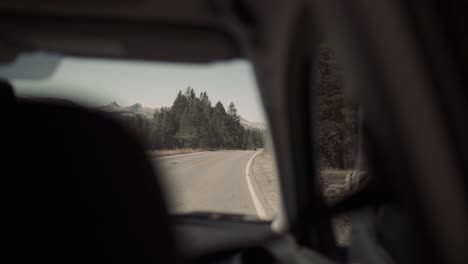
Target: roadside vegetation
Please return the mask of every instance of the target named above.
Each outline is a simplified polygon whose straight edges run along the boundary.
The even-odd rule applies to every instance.
[[[325,43],[320,46],[315,72],[315,80],[314,91],[316,96],[315,113],[314,119],[316,130],[316,141],[318,145],[318,161],[321,168],[330,168],[342,170],[354,168],[356,167],[358,153],[358,108],[345,99],[345,88],[341,70],[337,62],[335,54],[328,45]]]
[[[196,150],[248,149],[259,148],[263,147],[264,142],[263,137],[263,131],[258,129],[248,129],[243,127],[235,105],[231,102],[226,110],[221,102],[217,102],[213,107],[206,92],[202,92],[197,96],[195,90],[189,87],[184,92],[179,91],[172,106],[168,107],[163,107],[156,112],[151,120],[140,115],[134,115],[122,117],[124,124],[134,131],[140,139],[142,139],[149,150],[159,149],[164,151],[160,153],[185,153]]]
[[[334,53],[327,43],[323,43],[319,48],[315,72],[315,80],[314,91],[316,96],[315,113],[315,136],[318,147],[318,154],[317,161],[320,167],[320,181],[325,199],[329,204],[333,204],[347,196],[350,190],[347,190],[345,185],[347,176],[352,171],[357,169],[358,157],[359,132],[358,123],[358,108],[346,100],[345,84],[343,78],[341,69]],[[333,226],[338,244],[345,246],[349,246],[351,239],[351,223],[348,215],[344,215],[336,216],[333,220]]]

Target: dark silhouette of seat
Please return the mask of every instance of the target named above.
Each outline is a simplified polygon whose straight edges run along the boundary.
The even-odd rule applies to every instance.
[[[138,140],[117,122],[96,112],[63,102],[53,102],[15,99],[8,84],[1,83],[3,112],[5,117],[4,137],[6,157],[2,175],[6,197],[4,210],[6,253],[16,262],[32,261],[36,262],[85,263],[90,262],[113,263],[136,263],[140,262],[163,263],[176,263],[174,238],[164,199],[155,174]]]

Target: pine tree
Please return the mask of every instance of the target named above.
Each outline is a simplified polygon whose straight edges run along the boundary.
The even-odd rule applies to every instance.
[[[168,148],[168,149],[177,147],[178,145],[177,138],[176,140],[175,136],[177,129],[176,119],[175,121],[174,114],[167,108],[163,107],[153,115],[153,134],[152,132],[153,139],[153,146],[157,148]]]
[[[345,104],[344,91],[344,85],[340,70],[333,52],[325,42],[320,48],[316,70],[316,96],[317,100],[316,114],[315,118],[316,122],[317,140],[318,145],[321,165],[327,167],[341,168],[351,167],[355,161],[357,156],[357,112],[356,108],[350,107]]]
[[[237,110],[233,102],[231,102],[228,108],[228,116],[229,116],[227,124],[228,133],[229,133],[228,137],[229,147],[234,148],[241,148],[242,146],[242,142],[243,134],[242,136],[243,129],[240,123],[240,118],[238,114],[237,115]]]
[[[217,102],[217,103],[214,108],[213,111],[212,123],[214,136],[213,145],[212,145],[214,148],[221,149],[226,146],[226,138],[228,134],[227,129],[226,123],[227,119],[227,114],[223,105],[221,102]]]
[[[153,119],[149,120],[139,115],[125,118],[125,123],[142,139],[147,143],[149,147],[170,149],[182,147],[193,148],[218,149],[249,149],[263,146],[263,141],[261,131],[257,130],[247,130],[242,127],[238,113],[234,103],[230,103],[227,112],[221,102],[217,102],[215,106],[213,107],[207,93],[203,92],[197,97],[193,88],[189,87],[183,92],[179,91],[171,107],[164,107],[154,113]]]

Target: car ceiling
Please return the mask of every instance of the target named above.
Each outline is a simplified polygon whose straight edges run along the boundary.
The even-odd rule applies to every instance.
[[[52,51],[79,56],[97,56],[136,59],[168,61],[203,62],[231,59],[240,56],[240,51],[234,39],[223,26],[219,18],[219,5],[212,1],[205,0],[193,1],[174,0],[170,1],[150,1],[146,0],[128,1],[117,0],[113,1],[104,0],[98,1],[59,1],[49,0],[41,1],[21,0],[19,1],[0,1],[0,8],[1,19],[0,28],[1,36],[0,43],[0,49],[3,55],[0,61],[11,61],[20,52],[38,50]],[[222,1],[228,4],[234,1]]]

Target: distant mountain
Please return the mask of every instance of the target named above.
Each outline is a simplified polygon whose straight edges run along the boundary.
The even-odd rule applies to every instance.
[[[107,105],[96,108],[102,111],[122,115],[141,115],[150,119],[152,119],[155,112],[159,110],[159,108],[152,108],[143,106],[138,103],[125,107],[121,106],[115,101]],[[240,118],[240,122],[243,127],[247,129],[256,129],[265,130],[266,128],[265,123],[257,122],[251,122],[241,117]]]
[[[153,108],[142,106],[142,105],[138,103],[124,108],[126,109],[126,110],[133,113],[142,115],[149,118],[153,118],[154,113],[159,110],[157,108]]]
[[[112,102],[110,104],[96,108],[102,111],[116,114],[129,115],[141,115],[150,119],[152,118],[154,114],[158,109],[159,108],[152,108],[143,106],[139,103],[124,107],[116,103],[118,102]]]
[[[266,128],[266,124],[261,122],[251,122],[241,117],[240,118],[240,122],[243,127],[247,129],[254,129],[265,130]]]
[[[118,113],[123,111],[123,107],[122,107],[116,103],[115,101],[107,105],[98,107],[97,109],[107,112]]]

